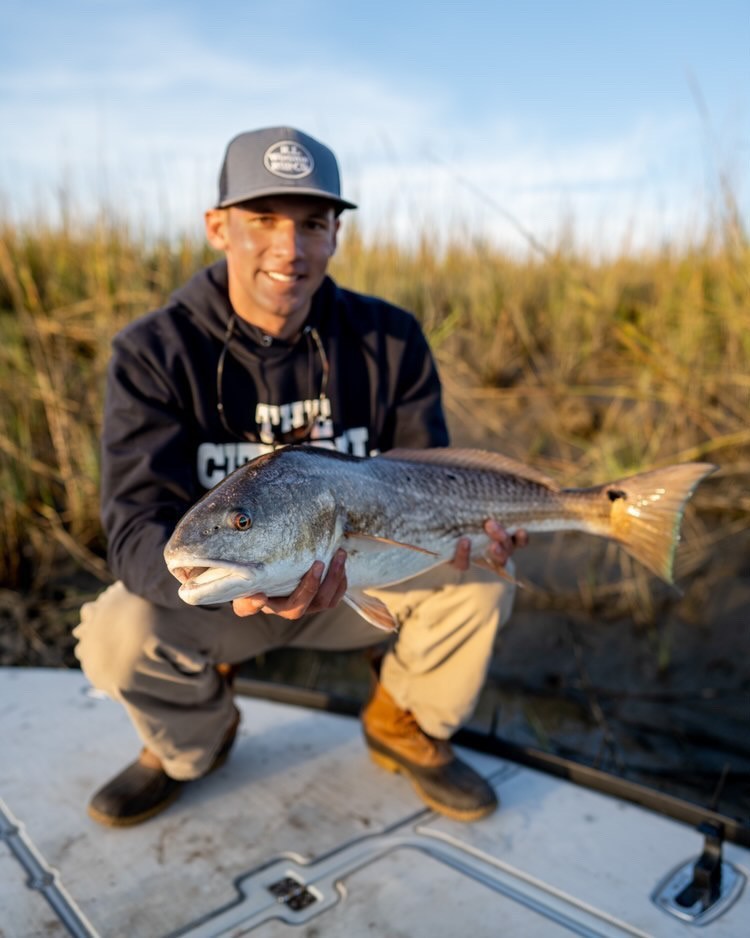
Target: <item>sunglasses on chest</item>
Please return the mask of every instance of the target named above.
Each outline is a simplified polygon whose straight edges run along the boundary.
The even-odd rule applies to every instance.
[[[281,445],[304,442],[310,439],[316,424],[320,418],[330,415],[330,403],[327,397],[327,390],[330,370],[329,361],[319,334],[314,326],[305,326],[302,332],[308,343],[308,393],[307,400],[311,402],[304,424],[282,431],[274,427],[271,431],[271,440],[266,432],[262,434],[256,431],[238,430],[230,426],[223,400],[224,372],[225,364],[236,323],[236,315],[232,315],[227,326],[222,349],[217,365],[216,383],[217,399],[217,409],[222,427],[229,435],[254,443],[271,443]],[[320,384],[317,395],[315,395],[315,367],[316,355],[320,362],[321,370]]]

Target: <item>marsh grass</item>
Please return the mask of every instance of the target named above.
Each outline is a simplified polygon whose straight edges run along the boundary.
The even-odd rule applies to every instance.
[[[200,243],[149,244],[122,226],[111,226],[102,221],[86,229],[50,228],[40,224],[23,229],[0,226],[0,384],[0,521],[4,535],[0,555],[0,581],[11,587],[32,587],[48,574],[60,548],[85,567],[106,579],[106,569],[100,557],[101,536],[98,518],[98,447],[104,373],[112,334],[130,320],[161,301],[174,285],[207,260],[207,251]]]
[[[684,570],[700,566],[704,546],[748,525],[750,458],[750,246],[737,225],[724,225],[696,246],[596,262],[563,247],[543,257],[510,258],[480,240],[459,239],[437,252],[425,235],[411,250],[383,240],[368,244],[354,226],[346,232],[332,272],[343,285],[384,297],[417,313],[438,356],[450,418],[465,442],[488,445],[541,466],[566,484],[585,485],[676,460],[707,459],[720,464],[719,482],[702,486],[686,522],[691,548],[680,553]],[[9,589],[33,590],[53,575],[60,558],[67,556],[104,583],[108,580],[98,513],[98,456],[103,380],[112,334],[127,322],[162,303],[171,291],[213,257],[202,241],[186,237],[171,243],[156,241],[103,215],[93,224],[0,224],[0,521],[0,581]],[[656,613],[653,588],[644,573],[625,563],[626,584],[617,603],[645,622]],[[594,575],[583,575],[575,595],[592,607],[614,595],[611,586]]]

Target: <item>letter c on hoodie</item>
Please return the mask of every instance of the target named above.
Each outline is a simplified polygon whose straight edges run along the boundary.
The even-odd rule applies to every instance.
[[[222,446],[214,443],[205,442],[199,445],[197,453],[197,470],[199,482],[205,489],[209,489],[223,479],[227,473],[226,455]]]

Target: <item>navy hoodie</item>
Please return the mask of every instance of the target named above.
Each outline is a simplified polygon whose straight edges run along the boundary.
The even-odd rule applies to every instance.
[[[326,398],[321,401],[323,358],[309,332],[290,343],[267,336],[234,314],[228,298],[226,264],[223,260],[199,272],[160,309],[133,322],[115,336],[107,378],[102,448],[102,516],[111,571],[130,591],[160,605],[183,609],[187,615],[211,612],[186,606],[177,595],[178,584],[164,564],[163,549],[181,515],[208,489],[236,467],[289,439],[294,428],[307,431],[313,443],[364,456],[396,447],[447,446],[448,438],[436,368],[425,338],[413,315],[381,300],[340,289],[328,276],[314,296],[307,323],[318,331],[330,369]],[[217,388],[217,369],[225,345],[222,380]],[[227,343],[227,327],[233,318],[235,327]],[[225,410],[223,423],[218,408],[220,398]]]

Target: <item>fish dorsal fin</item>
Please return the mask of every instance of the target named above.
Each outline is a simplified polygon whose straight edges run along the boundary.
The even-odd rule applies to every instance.
[[[512,475],[541,485],[553,491],[560,491],[556,482],[539,471],[509,457],[497,453],[476,449],[445,447],[426,449],[393,449],[375,458],[383,458],[465,469],[474,469],[495,472],[506,475]]]

